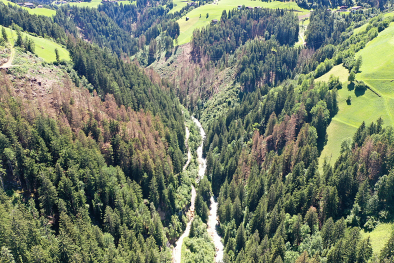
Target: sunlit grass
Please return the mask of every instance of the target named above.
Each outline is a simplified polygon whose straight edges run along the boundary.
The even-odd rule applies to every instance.
[[[59,53],[59,58],[62,60],[70,60],[70,56],[68,50],[67,50],[60,45],[48,39],[37,37],[32,36],[25,33],[22,33],[23,39],[27,36],[33,40],[35,44],[35,54],[39,57],[43,59],[47,62],[52,62],[56,61],[55,49],[58,49]],[[12,44],[16,42],[17,36],[16,31],[6,28],[6,32],[9,39]]]
[[[28,11],[31,14],[41,15],[51,17],[55,15],[56,13],[56,11],[51,9],[45,8],[36,8],[32,9],[24,7],[21,8],[24,9]],[[17,6],[17,4],[6,0],[0,0],[2,2],[7,5],[10,4],[12,5]]]
[[[392,231],[393,225],[392,223],[381,223],[371,232],[367,232],[361,231],[362,238],[366,238],[370,237],[370,240],[373,251],[373,253],[379,255],[381,251],[382,250],[389,239]]]
[[[354,133],[359,125],[364,121],[367,125],[381,117],[384,121],[384,125],[394,125],[394,77],[391,72],[394,67],[394,22],[390,27],[379,33],[378,37],[367,44],[366,47],[357,53],[355,57],[362,56],[363,63],[355,79],[364,81],[370,88],[378,93],[380,97],[368,89],[363,95],[357,97],[354,90],[348,90],[346,84],[342,89],[338,91],[338,97],[339,111],[327,129],[328,137],[328,141],[320,157],[320,165],[325,157],[331,158],[331,164],[333,164],[339,155],[340,147],[343,140],[347,138],[352,138]],[[332,74],[340,78],[341,81],[347,83],[347,77],[348,71],[340,65],[335,67],[329,72],[316,80],[319,81],[328,81],[330,75]],[[351,105],[347,105],[346,99],[351,95]]]

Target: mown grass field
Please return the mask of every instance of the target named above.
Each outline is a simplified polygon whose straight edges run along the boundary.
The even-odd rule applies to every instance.
[[[294,2],[280,2],[276,1],[272,2],[264,2],[247,0],[243,1],[227,0],[220,0],[215,4],[207,4],[194,9],[184,16],[178,20],[180,27],[180,34],[178,38],[178,44],[181,45],[190,42],[192,37],[193,31],[197,28],[201,28],[210,24],[213,19],[220,19],[223,10],[231,10],[239,5],[251,6],[252,7],[260,6],[264,8],[281,9],[290,9],[299,10],[298,15],[306,15],[309,11],[301,8]],[[183,2],[180,0],[176,0],[182,4],[186,4],[188,2]],[[189,21],[186,21],[186,17],[189,17]],[[207,13],[210,14],[208,18],[206,17]]]
[[[394,22],[389,27],[380,33],[377,38],[368,43],[365,48],[357,53],[355,57],[362,56],[363,62],[360,70],[355,79],[364,81],[370,88],[378,93],[380,97],[368,89],[364,95],[356,95],[354,90],[347,89],[347,79],[348,71],[341,66],[337,66],[316,81],[327,81],[331,74],[339,76],[341,81],[345,81],[345,85],[338,93],[339,112],[333,119],[327,130],[328,134],[328,141],[320,157],[320,165],[325,157],[331,158],[331,164],[333,164],[339,155],[340,147],[343,140],[347,138],[352,138],[356,130],[363,121],[368,125],[382,116],[385,125],[394,125],[394,76],[391,71],[394,67]],[[351,105],[346,104],[346,100],[348,96],[352,96]]]
[[[363,62],[359,74],[356,75],[356,78],[364,81],[365,82],[380,94],[386,98],[394,98],[394,76],[392,70],[394,66],[394,22],[390,26],[390,27],[380,33],[378,37],[371,41],[364,49],[357,53],[357,57],[362,55]]]
[[[32,9],[24,7],[21,7],[26,10],[31,14],[42,15],[50,17],[54,16],[56,13],[56,11],[54,10],[49,9],[45,8],[38,8]],[[6,0],[0,0],[2,2],[7,5],[10,4],[15,6],[18,5],[14,3]]]
[[[87,7],[96,8],[101,4],[102,0],[93,0],[90,2],[83,2],[79,3],[75,2],[70,2],[69,5],[74,6],[83,7]]]
[[[182,8],[186,6],[189,1],[185,0],[174,0],[173,2],[174,6],[169,13],[174,13],[181,10]]]
[[[28,9],[28,11],[30,14],[34,14],[39,15],[51,17],[56,15],[56,11],[51,9],[43,8],[36,8],[34,9]]]
[[[367,232],[361,231],[361,235],[363,239],[370,237],[370,240],[373,251],[374,254],[379,255],[380,252],[383,248],[389,239],[393,228],[393,224],[391,223],[381,223],[371,232]]]
[[[118,4],[121,4],[122,2],[123,5],[136,4],[136,1],[118,1]]]
[[[57,48],[59,52],[59,56],[61,60],[70,60],[70,56],[68,50],[67,50],[60,45],[48,39],[45,39],[40,37],[36,37],[29,35],[25,33],[22,33],[24,39],[27,36],[33,40],[35,44],[35,54],[39,57],[43,59],[47,62],[52,62],[56,61],[55,49]],[[17,36],[16,31],[6,28],[7,35],[9,39],[12,44],[16,42]]]

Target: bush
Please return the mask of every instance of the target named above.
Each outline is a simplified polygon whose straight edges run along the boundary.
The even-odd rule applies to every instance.
[[[341,89],[342,87],[342,85],[340,81],[339,82],[339,77],[335,77],[334,75],[330,75],[329,82],[328,80],[328,85],[330,90],[335,89]]]
[[[373,28],[369,30],[368,33],[368,37],[369,41],[370,41],[376,37],[377,37],[378,33],[378,29],[377,28]]]
[[[372,216],[367,218],[367,222],[364,225],[365,230],[370,231],[372,231],[376,227],[379,222],[379,221],[375,219],[376,218]]]

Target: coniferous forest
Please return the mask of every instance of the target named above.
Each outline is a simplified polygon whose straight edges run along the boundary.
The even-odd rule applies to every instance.
[[[380,57],[371,57],[368,52],[389,47],[394,26],[393,6],[391,1],[295,1],[291,9],[288,2],[247,1],[224,7],[220,1],[194,1],[189,3],[171,0],[123,2],[104,1],[93,7],[90,2],[58,4],[40,0],[33,3],[53,12],[53,16],[46,16],[5,0],[0,6],[0,262],[142,262],[146,263],[177,262],[333,263],[394,262],[394,134],[392,118],[392,66],[389,53],[383,51]],[[383,74],[381,79],[373,78],[377,74]]]

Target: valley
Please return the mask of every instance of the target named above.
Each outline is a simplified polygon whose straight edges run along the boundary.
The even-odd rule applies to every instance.
[[[4,0],[0,2],[0,195],[0,262],[111,262],[240,263],[247,262],[298,263],[384,263],[394,261],[394,136],[393,79],[394,16],[392,4],[388,0],[352,2],[301,0],[296,2],[232,0],[189,2],[179,0],[93,1],[60,4],[37,0],[32,10]]]

